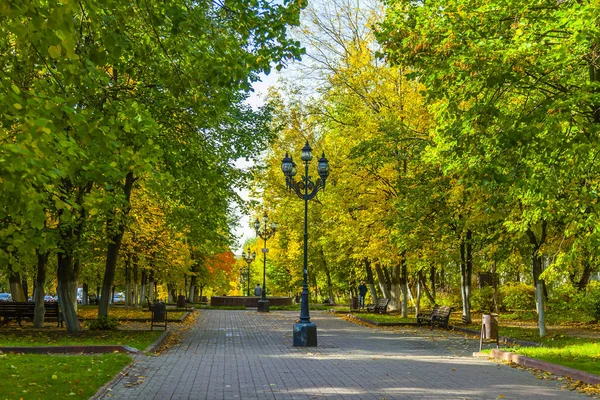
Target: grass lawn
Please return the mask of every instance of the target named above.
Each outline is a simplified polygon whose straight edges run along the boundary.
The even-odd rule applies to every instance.
[[[111,354],[84,356],[30,355],[0,354],[0,383],[0,399],[43,399],[47,400],[56,399],[87,399],[96,393],[99,388],[114,377],[120,370],[131,362],[131,357],[125,354]]]
[[[69,333],[63,330],[25,330],[17,329],[3,331],[0,335],[0,346],[47,346],[90,345],[126,345],[140,350],[144,350],[158,338],[163,332],[159,330],[153,331],[136,331],[132,330],[114,331],[89,331],[85,330],[80,332]]]
[[[129,320],[146,319],[151,320],[151,312],[146,308],[135,308],[111,307],[109,310],[109,316],[124,321]],[[89,319],[95,319],[98,315],[98,306],[94,305],[79,305],[77,314],[80,318]],[[182,317],[185,311],[176,311],[167,309],[169,319],[177,319]]]
[[[594,374],[600,375],[600,347],[598,342],[586,342],[588,343],[575,344],[558,347],[541,347],[537,348],[531,347],[522,347],[507,350],[529,357],[584,371]]]
[[[417,319],[409,317],[407,318],[403,318],[398,314],[387,314],[365,313],[357,313],[353,316],[357,317],[379,323],[415,323]]]
[[[595,330],[590,329],[589,330],[581,329],[582,334],[583,332],[592,337],[578,337],[574,334],[563,333],[549,326],[545,338],[539,338],[539,330],[535,327],[502,326],[502,321],[500,321],[499,332],[500,335],[519,340],[539,343],[544,347],[524,347],[516,346],[502,349],[506,351],[509,351],[529,357],[600,375],[600,347],[599,343],[600,335],[596,336],[589,334]],[[465,327],[477,331],[481,329],[481,325],[465,325]],[[528,321],[525,319],[519,320],[511,319],[511,321]]]

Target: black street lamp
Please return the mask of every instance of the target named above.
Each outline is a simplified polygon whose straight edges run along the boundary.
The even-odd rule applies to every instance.
[[[286,186],[304,200],[304,249],[303,272],[303,282],[301,298],[301,306],[300,321],[294,325],[293,336],[293,346],[299,346],[312,347],[317,346],[317,332],[316,325],[310,322],[308,298],[308,264],[307,260],[308,242],[308,200],[314,198],[320,189],[324,189],[326,180],[329,175],[329,164],[323,152],[322,156],[318,161],[317,171],[320,177],[314,183],[308,173],[308,164],[313,159],[312,150],[307,141],[301,152],[301,159],[305,165],[305,174],[297,183],[294,178],[297,172],[296,165],[287,152],[282,162],[281,168],[286,178]]]
[[[247,296],[250,296],[250,266],[256,257],[256,253],[254,252],[251,253],[251,251],[250,247],[248,247],[247,252],[243,252],[242,255],[243,259],[247,262],[248,265],[247,270],[247,285],[248,287],[247,292]]]
[[[258,218],[256,220],[254,223],[254,227],[257,235],[264,240],[264,248],[262,249],[263,255],[263,285],[262,289],[261,298],[258,302],[257,312],[269,312],[269,302],[266,297],[266,253],[268,252],[267,247],[267,239],[273,236],[277,229],[277,225],[273,221],[269,226],[269,219],[267,213],[265,212],[262,219],[262,225]]]
[[[243,267],[240,269],[241,279],[241,290],[243,294],[244,285],[245,287],[247,278],[248,268],[247,267]]]

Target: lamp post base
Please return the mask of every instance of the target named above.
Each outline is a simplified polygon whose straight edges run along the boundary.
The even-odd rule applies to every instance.
[[[270,311],[269,308],[269,301],[265,299],[265,300],[262,299],[258,301],[257,312],[264,312],[268,313]]]
[[[303,322],[294,324],[293,329],[293,346],[304,347],[317,347],[317,326],[313,323],[301,323]]]

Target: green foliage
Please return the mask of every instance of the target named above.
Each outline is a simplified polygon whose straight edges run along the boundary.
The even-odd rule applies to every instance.
[[[530,310],[535,309],[535,291],[532,285],[521,283],[510,283],[501,287],[500,290],[502,300],[501,303],[503,309],[510,310]]]
[[[113,317],[109,316],[101,316],[94,320],[91,320],[87,323],[90,330],[116,330],[120,323],[118,318]]]
[[[596,281],[592,281],[588,286],[585,296],[583,300],[583,307],[586,313],[591,317],[598,321],[600,320],[600,282]]]
[[[460,289],[456,287],[456,290],[445,290],[441,291],[436,294],[436,302],[438,305],[454,307],[456,310],[461,303]]]
[[[565,283],[552,288],[548,302],[548,308],[554,312],[564,312],[582,310],[584,307],[584,294],[572,285],[568,283]]]
[[[494,311],[494,290],[492,286],[488,286],[483,288],[474,290],[471,295],[471,304],[474,309],[480,311],[484,313],[488,313]]]

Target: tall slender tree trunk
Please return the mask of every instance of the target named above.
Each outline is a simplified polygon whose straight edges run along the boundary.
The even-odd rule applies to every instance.
[[[139,307],[139,306],[143,301],[143,299],[140,299],[139,286],[139,268],[138,263],[137,256],[134,255],[133,260],[133,283],[134,287],[133,290],[133,303],[135,307]]]
[[[540,337],[544,337],[546,333],[545,316],[544,312],[545,308],[544,281],[539,278],[542,272],[542,256],[540,253],[540,247],[544,244],[546,236],[546,221],[542,221],[542,232],[539,239],[537,238],[535,233],[531,228],[526,231],[529,238],[531,246],[532,269],[535,291],[536,305],[538,316],[538,328]]]
[[[432,295],[428,287],[427,286],[426,280],[424,274],[422,270],[418,270],[418,278],[419,286],[422,290],[420,291],[424,292],[429,301],[432,305],[435,305],[435,299]]]
[[[149,294],[148,296],[146,295],[147,291],[147,278],[148,280],[147,274],[148,276],[146,269],[142,269],[141,273],[140,284],[140,303],[142,304],[146,303],[146,297],[150,298]]]
[[[132,258],[131,253],[128,253],[125,265],[125,303],[126,307],[133,307],[132,290],[132,284],[131,280],[132,274]]]
[[[35,304],[34,313],[34,318],[33,322],[34,328],[43,328],[44,324],[45,310],[44,303],[45,289],[47,265],[49,254],[48,252],[41,252],[36,249],[37,261],[37,266],[36,283],[33,296]]]
[[[390,299],[391,298],[391,294],[388,288],[387,282],[383,271],[379,262],[375,262],[375,270],[378,278],[378,282],[382,293],[384,298]]]
[[[415,315],[418,315],[420,312],[420,304],[422,292],[420,283],[418,279],[417,278],[415,285],[416,292],[415,301]]]
[[[470,304],[470,298],[472,274],[471,247],[471,231],[467,230],[466,238],[462,238],[460,245],[460,255],[461,259],[460,263],[461,277],[461,286],[462,308],[462,319],[464,323],[469,324],[472,322]]]
[[[432,263],[430,266],[430,278],[431,294],[435,305],[436,291],[436,269],[434,264]]]
[[[148,282],[147,287],[148,297],[152,300],[157,299],[157,295],[155,292],[155,286],[154,277],[152,272],[151,271],[148,277]]]
[[[98,317],[108,316],[110,300],[110,292],[113,285],[120,247],[122,242],[126,220],[130,207],[130,201],[133,185],[135,181],[133,171],[129,171],[125,178],[125,182],[123,186],[123,193],[126,206],[119,212],[116,208],[111,211],[107,220],[107,232],[108,242],[106,256],[106,264],[102,290],[102,295],[99,306]]]
[[[409,293],[408,286],[408,276],[406,262],[405,252],[403,252],[401,258],[401,270],[400,283],[402,294],[402,317],[407,319],[408,315],[408,297]]]
[[[402,307],[401,290],[401,268],[400,264],[397,264],[392,267],[391,272],[391,287],[390,294],[391,292],[390,310],[398,310]]]
[[[370,261],[366,258],[364,259],[364,263],[367,279],[367,284],[369,288],[369,292],[370,291],[373,304],[375,304],[378,302],[378,298],[374,282],[373,274]]]

